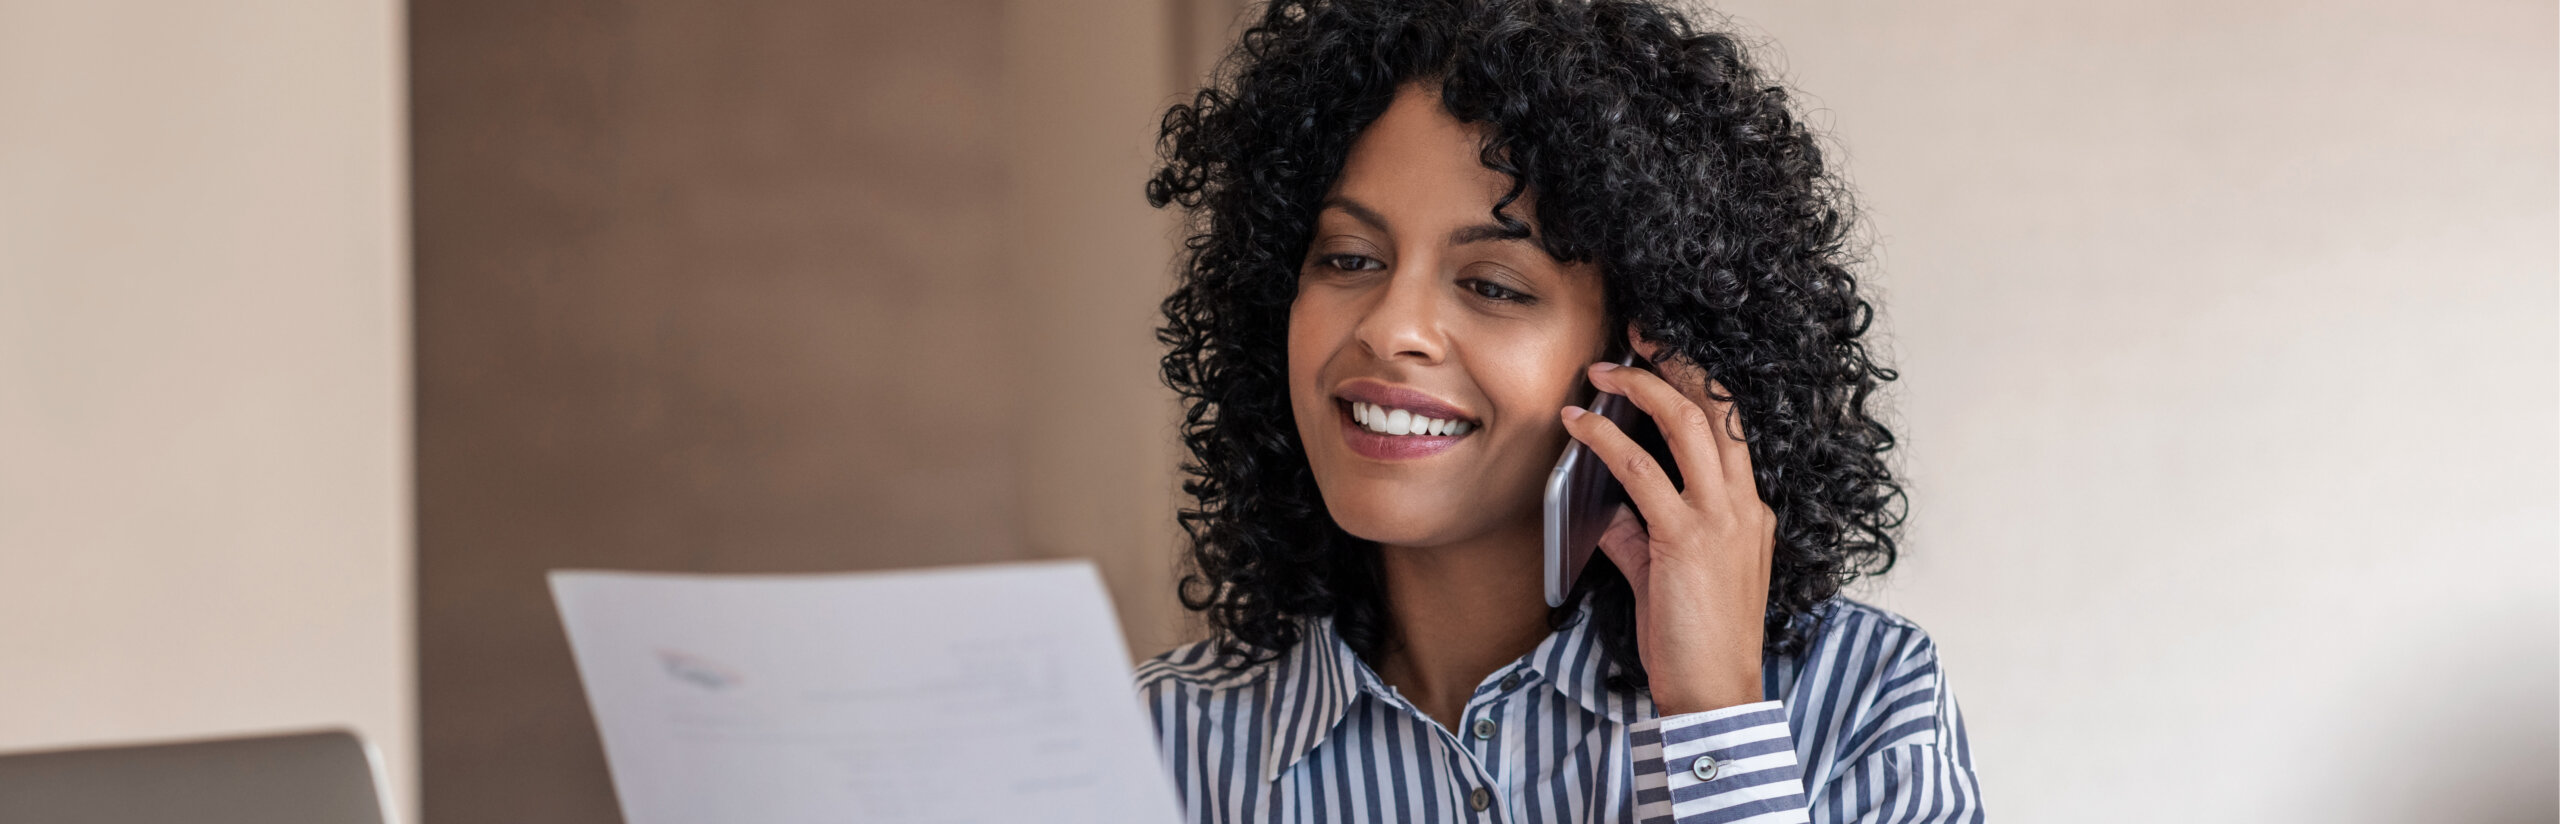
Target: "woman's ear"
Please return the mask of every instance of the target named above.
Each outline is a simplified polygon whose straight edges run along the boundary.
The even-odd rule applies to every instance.
[[[1631,322],[1627,328],[1627,339],[1631,348],[1648,362],[1659,362],[1655,355],[1662,349],[1661,345],[1645,338],[1639,333],[1635,324]]]

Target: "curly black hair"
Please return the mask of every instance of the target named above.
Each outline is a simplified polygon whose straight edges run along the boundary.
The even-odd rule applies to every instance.
[[[1880,386],[1897,377],[1863,343],[1874,309],[1857,291],[1851,201],[1781,88],[1758,69],[1736,35],[1704,29],[1673,8],[1629,0],[1272,0],[1204,89],[1163,117],[1158,145],[1163,162],[1145,187],[1150,204],[1185,208],[1191,223],[1176,289],[1164,302],[1162,378],[1183,397],[1188,549],[1179,595],[1187,608],[1205,613],[1222,654],[1239,666],[1275,656],[1301,641],[1301,618],[1331,615],[1340,634],[1365,657],[1393,643],[1376,545],[1347,534],[1327,515],[1294,425],[1285,378],[1287,320],[1317,213],[1354,140],[1407,82],[1437,83],[1441,103],[1458,120],[1490,127],[1482,162],[1513,180],[1493,214],[1516,232],[1526,226],[1503,208],[1534,192],[1542,248],[1559,261],[1599,263],[1611,329],[1627,326],[1718,378],[1745,420],[1759,494],[1777,516],[1765,638],[1771,655],[1800,650],[1820,605],[1853,579],[1891,569],[1906,506],[1885,457],[1895,438],[1868,408]],[[1595,556],[1568,603],[1549,618],[1563,628],[1587,598],[1617,685],[1646,686],[1635,643],[1632,589],[1606,556]]]

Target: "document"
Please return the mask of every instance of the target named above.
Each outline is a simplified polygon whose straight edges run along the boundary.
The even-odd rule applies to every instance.
[[[616,792],[628,824],[796,824],[800,822],[1177,822],[1175,796],[1131,681],[1128,655],[1098,575],[1087,562],[1051,562],[856,574],[746,576],[556,571],[549,578],[602,739]]]

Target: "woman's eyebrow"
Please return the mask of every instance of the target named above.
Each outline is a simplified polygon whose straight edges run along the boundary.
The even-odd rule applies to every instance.
[[[1385,219],[1379,213],[1363,204],[1344,196],[1336,195],[1327,198],[1321,205],[1323,209],[1338,210],[1373,229],[1382,233],[1393,234]]]
[[[1532,234],[1526,229],[1515,230],[1497,223],[1488,222],[1459,228],[1452,232],[1448,243],[1453,246],[1492,241],[1528,241]]]

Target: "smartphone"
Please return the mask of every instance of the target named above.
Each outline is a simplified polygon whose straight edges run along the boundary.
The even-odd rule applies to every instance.
[[[1544,491],[1544,562],[1545,600],[1550,607],[1561,607],[1597,548],[1597,543],[1619,507],[1630,499],[1605,462],[1579,440],[1570,440],[1550,475]],[[1583,408],[1607,418],[1649,452],[1677,484],[1679,471],[1655,422],[1627,397],[1593,390],[1585,380],[1589,400]],[[1651,364],[1630,351],[1615,362],[1622,367],[1652,369]]]

